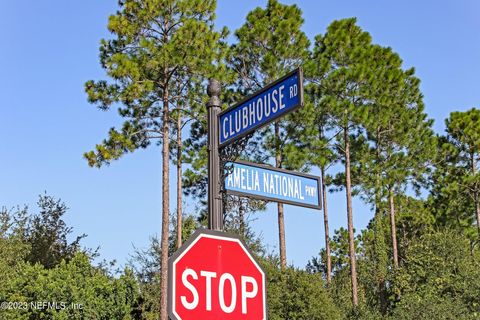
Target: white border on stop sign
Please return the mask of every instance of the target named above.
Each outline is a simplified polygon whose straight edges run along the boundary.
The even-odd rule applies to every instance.
[[[237,242],[257,268],[262,275],[263,295],[263,320],[267,320],[266,291],[266,279],[265,273],[256,260],[250,252],[247,246],[242,239],[235,235],[213,230],[205,229],[197,229],[178,251],[172,255],[169,260],[170,270],[168,280],[169,287],[168,294],[169,304],[168,302],[169,312],[178,320],[183,320],[175,311],[175,279],[174,275],[176,270],[176,264],[189,250],[189,249],[203,237],[234,242]],[[178,252],[182,252],[181,253],[177,255]]]

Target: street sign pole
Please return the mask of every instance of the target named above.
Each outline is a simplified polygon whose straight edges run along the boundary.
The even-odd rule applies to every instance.
[[[214,79],[210,79],[207,89],[207,93],[211,99],[207,102],[208,118],[207,122],[208,130],[208,204],[208,222],[209,229],[223,231],[223,220],[222,199],[220,189],[220,168],[219,145],[219,135],[218,116],[221,110],[220,106],[221,104],[219,97],[221,89],[220,83]]]

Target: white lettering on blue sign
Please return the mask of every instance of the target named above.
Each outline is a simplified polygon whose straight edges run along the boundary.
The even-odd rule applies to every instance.
[[[310,206],[320,206],[320,201],[318,189],[319,185],[318,179],[281,171],[272,170],[242,163],[233,163],[233,170],[226,176],[225,186],[228,191],[235,191],[253,196],[276,199],[280,202],[285,201],[298,203]]]
[[[299,70],[290,76],[239,105],[222,113],[219,118],[220,140],[220,144],[230,141],[243,134],[250,132],[267,123],[272,119],[277,117],[293,109],[301,104],[301,99],[298,86],[299,82]]]

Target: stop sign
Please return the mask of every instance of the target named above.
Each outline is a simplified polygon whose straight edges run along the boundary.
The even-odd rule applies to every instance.
[[[221,232],[209,230],[197,230],[183,246],[169,258],[169,293],[168,297],[169,315],[171,319],[180,320],[194,319],[199,320],[224,319],[233,320],[260,320],[267,319],[266,308],[265,274],[243,241],[236,236]]]

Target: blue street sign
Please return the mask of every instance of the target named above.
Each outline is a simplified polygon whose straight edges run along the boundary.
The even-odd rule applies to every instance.
[[[320,194],[321,186],[319,177],[272,167],[241,161],[228,164],[233,166],[233,171],[230,172],[225,179],[225,188],[227,193],[241,196],[245,196],[263,200],[272,201],[301,206],[318,209],[321,209],[321,201]]]
[[[288,113],[303,105],[303,77],[301,69],[297,69],[280,79],[247,97],[240,102],[224,111],[219,114],[219,120],[218,124],[220,132],[219,137],[219,145],[221,147],[234,141]]]

